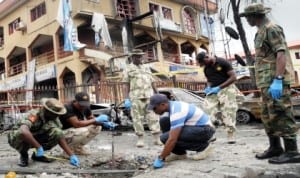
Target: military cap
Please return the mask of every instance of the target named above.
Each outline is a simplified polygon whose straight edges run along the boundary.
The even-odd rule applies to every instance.
[[[129,53],[129,56],[139,55],[138,56],[146,54],[142,51],[144,50],[138,49],[134,49]]]
[[[44,108],[53,113],[58,115],[62,115],[66,113],[66,110],[63,104],[56,99],[54,98],[42,98],[41,100],[41,104],[42,104]]]
[[[271,8],[266,7],[265,8],[263,4],[259,3],[254,3],[252,4],[248,5],[250,6],[245,7],[244,12],[240,13],[239,16],[241,17],[245,17],[250,15],[261,14],[265,14],[270,12],[271,10]]]

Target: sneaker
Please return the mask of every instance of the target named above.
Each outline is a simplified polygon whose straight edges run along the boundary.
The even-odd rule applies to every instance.
[[[200,152],[195,152],[197,153],[188,155],[189,158],[193,160],[201,160],[205,159],[212,153],[213,149],[213,147],[209,144],[206,148],[206,149]]]
[[[172,153],[166,157],[165,160],[167,162],[178,160],[182,160],[187,158],[187,155],[185,154],[181,155],[177,155],[177,154]]]
[[[227,135],[227,143],[230,144],[235,144],[236,142],[235,137],[235,133],[233,132],[228,132]]]
[[[214,134],[208,141],[208,143],[211,143],[216,141],[217,140]]]

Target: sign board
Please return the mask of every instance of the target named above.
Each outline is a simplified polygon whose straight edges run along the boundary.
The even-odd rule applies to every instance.
[[[6,85],[5,90],[8,90],[22,87],[26,85],[26,75],[22,75],[22,76],[9,80],[6,81],[5,84]]]
[[[40,82],[48,79],[55,78],[56,78],[56,70],[55,65],[53,65],[42,69],[40,69],[35,72],[35,80],[36,82]]]

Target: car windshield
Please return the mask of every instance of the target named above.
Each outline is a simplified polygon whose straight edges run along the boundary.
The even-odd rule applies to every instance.
[[[203,106],[202,105],[204,100],[203,98],[192,93],[182,89],[174,89],[173,92],[176,97],[176,100],[187,102],[187,103],[194,104],[199,107],[203,109]]]

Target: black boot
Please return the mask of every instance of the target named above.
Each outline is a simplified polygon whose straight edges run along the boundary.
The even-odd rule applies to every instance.
[[[262,153],[257,153],[255,157],[258,159],[265,159],[270,158],[272,157],[281,155],[283,152],[284,151],[281,145],[280,138],[281,137],[273,136],[268,136],[269,138],[270,147]]]
[[[38,157],[34,154],[36,153],[33,153],[31,158],[32,160],[41,162],[48,163],[55,161],[55,159],[46,157],[44,156]]]
[[[300,154],[298,152],[297,143],[296,139],[284,139],[285,151],[284,153],[277,157],[276,157],[269,159],[269,163],[276,164],[293,163],[300,163]]]
[[[17,164],[22,167],[27,167],[28,165],[28,153],[26,152],[22,152],[24,153],[20,153],[20,162]]]

